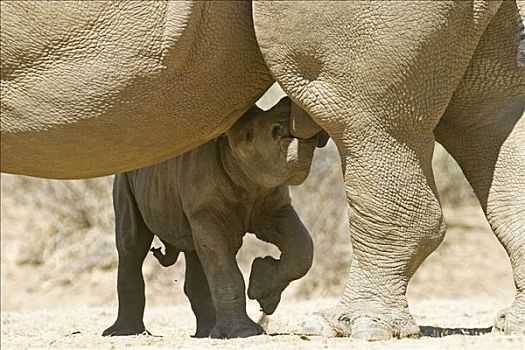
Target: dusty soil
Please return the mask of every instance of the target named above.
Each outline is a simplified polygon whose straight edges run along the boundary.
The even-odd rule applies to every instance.
[[[308,300],[298,300],[293,290],[305,282],[301,281],[291,286],[276,313],[262,322],[269,335],[242,340],[228,340],[194,339],[190,337],[194,329],[194,319],[183,293],[180,276],[167,273],[166,278],[172,278],[174,288],[158,293],[153,286],[147,287],[146,327],[156,336],[142,336],[107,338],[100,337],[100,332],[112,323],[116,314],[115,289],[115,270],[101,271],[77,279],[74,275],[67,283],[56,285],[51,281],[46,285],[39,284],[40,269],[31,267],[15,268],[2,264],[2,334],[0,346],[4,349],[45,348],[226,348],[308,349],[313,348],[376,349],[458,349],[525,349],[525,336],[507,336],[489,333],[495,313],[512,303],[514,290],[508,258],[485,222],[480,209],[445,210],[449,229],[445,241],[425,262],[409,285],[408,296],[410,307],[418,323],[428,335],[418,339],[394,340],[387,342],[365,344],[348,339],[299,336],[304,322],[312,319],[314,311],[333,305],[340,290],[334,290],[331,299],[313,297]],[[258,320],[261,316],[256,303],[249,301],[248,310],[253,319]],[[434,336],[460,332],[458,334],[441,337]],[[469,333],[488,333],[482,335],[463,335]]]
[[[525,345],[525,337],[494,334],[487,334],[475,336],[461,335],[452,335],[439,338],[426,336],[419,339],[408,339],[374,343],[364,343],[345,338],[329,338],[314,336],[302,336],[294,334],[301,331],[301,322],[311,317],[313,310],[332,305],[336,300],[324,300],[299,302],[287,302],[273,315],[263,322],[269,335],[233,340],[191,339],[194,320],[189,308],[182,306],[162,308],[158,307],[148,309],[145,316],[146,325],[155,336],[143,335],[139,336],[104,338],[99,335],[101,330],[113,320],[113,312],[102,308],[81,308],[73,310],[51,311],[40,311],[27,313],[7,312],[2,315],[2,349],[44,348],[99,348],[103,349],[124,348],[191,348],[258,349],[306,349],[329,348],[360,349],[455,349],[459,348],[474,349],[523,349]],[[504,302],[496,299],[474,299],[470,300],[440,300],[418,301],[413,303],[412,309],[418,323],[428,330],[438,333],[444,328],[465,328],[464,332],[475,331],[487,333],[487,329],[478,329],[490,325],[494,310],[504,306]],[[251,304],[249,310],[252,317],[256,320],[260,315],[255,305]]]

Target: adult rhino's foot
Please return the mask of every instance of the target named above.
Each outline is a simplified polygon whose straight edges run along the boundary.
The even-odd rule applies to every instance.
[[[147,330],[142,322],[123,322],[118,320],[111,326],[102,332],[102,336],[123,336],[136,335],[146,333],[148,336],[152,334]]]
[[[525,334],[525,315],[521,309],[521,313],[515,306],[512,306],[499,312],[495,320],[493,331],[498,331],[508,335],[514,334],[518,334],[522,335]]]
[[[257,300],[263,312],[267,315],[271,315],[277,307],[281,299],[281,295],[286,286],[281,283],[277,280],[279,261],[269,256],[263,258],[258,257],[253,261],[251,269],[248,291],[248,298]]]
[[[340,321],[337,316],[337,307],[328,309],[317,312],[309,317],[302,325],[301,333],[305,335],[315,335],[327,337],[335,337],[350,336],[351,332],[348,322]]]
[[[240,319],[235,319],[225,320],[221,322],[217,322],[210,332],[209,337],[218,339],[225,338],[229,339],[234,338],[243,338],[263,334],[264,332],[263,328],[259,325],[253,321],[247,316]]]
[[[420,337],[420,331],[414,320],[408,312],[402,312],[399,317],[394,318],[390,317],[397,312],[381,314],[361,311],[353,312],[348,308],[340,305],[317,313],[303,325],[303,333],[311,335],[317,335],[335,337],[352,337],[355,339],[369,341],[383,341],[393,338]]]

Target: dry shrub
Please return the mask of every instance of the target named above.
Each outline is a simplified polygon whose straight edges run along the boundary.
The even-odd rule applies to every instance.
[[[91,271],[95,269],[109,269],[115,267],[113,235],[111,233],[113,226],[113,215],[111,207],[111,178],[67,181],[49,180],[2,174],[2,239],[4,246],[9,246],[8,258],[3,254],[2,263],[14,262],[18,265],[44,265],[49,273],[42,278],[63,281],[69,280],[75,274]]]

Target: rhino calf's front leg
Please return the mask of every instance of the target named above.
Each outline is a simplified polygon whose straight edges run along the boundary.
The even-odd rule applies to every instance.
[[[279,304],[282,293],[289,283],[304,276],[312,266],[313,252],[313,242],[307,230],[290,204],[276,211],[272,217],[263,219],[257,227],[255,234],[259,239],[276,245],[282,251],[279,261],[269,256],[262,258],[256,258],[252,264],[248,293],[249,298],[258,300],[263,312],[268,315],[272,314]]]
[[[254,336],[263,333],[263,328],[249,318],[246,312],[245,286],[242,274],[237,264],[235,256],[242,243],[242,234],[232,235],[221,230],[232,229],[230,223],[225,224],[225,220],[208,212],[200,215],[192,216],[191,223],[195,248],[208,282],[216,314],[216,322],[210,333],[210,338],[234,338]]]

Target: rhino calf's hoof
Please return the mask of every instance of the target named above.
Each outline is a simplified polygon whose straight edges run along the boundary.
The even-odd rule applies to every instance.
[[[271,257],[268,256],[264,258],[259,257],[253,260],[251,270],[248,291],[248,297],[251,299],[256,299],[259,303],[262,310],[266,315],[271,315],[277,307],[281,299],[281,294],[284,288],[277,285],[276,280],[279,261]]]
[[[263,328],[252,320],[248,318],[246,320],[234,322],[228,322],[228,324],[224,324],[220,325],[219,323],[214,326],[210,333],[210,338],[220,339],[224,338],[228,339],[235,338],[242,338],[264,334]]]
[[[117,321],[110,327],[103,331],[102,336],[124,336],[137,335],[145,333],[148,335],[152,334],[148,331],[147,331],[145,327],[142,323],[138,324],[123,324]]]

